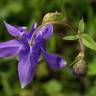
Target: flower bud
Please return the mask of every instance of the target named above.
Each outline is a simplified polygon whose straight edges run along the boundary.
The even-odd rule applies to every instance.
[[[43,24],[46,23],[56,21],[60,21],[65,20],[65,18],[63,14],[58,12],[53,12],[55,13],[49,13],[45,14],[44,18],[43,19]]]
[[[75,75],[75,76],[80,77],[87,75],[86,74],[86,64],[84,59],[84,55],[81,51],[76,58],[77,60],[77,61],[73,66],[73,71]]]
[[[74,72],[77,77],[80,76],[85,76],[86,72],[86,65],[84,60],[81,60],[79,61],[75,64],[74,64],[73,68]]]

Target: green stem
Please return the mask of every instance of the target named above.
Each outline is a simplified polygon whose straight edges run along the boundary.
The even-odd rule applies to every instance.
[[[39,29],[40,30],[42,27],[47,25],[48,24],[61,24],[65,26],[66,26],[72,30],[72,32],[74,32],[76,34],[78,34],[79,38],[80,49],[82,53],[83,52],[84,54],[84,48],[82,40],[81,33],[77,31],[78,30],[74,28],[71,23],[67,20],[65,21],[54,21],[46,23],[43,24],[38,27],[37,28],[34,32],[31,39],[30,45],[32,45],[34,38],[35,33],[36,35],[36,31],[37,33]],[[78,32],[79,33],[77,33],[77,32]]]
[[[82,40],[81,34],[78,30],[79,41],[80,47],[81,52],[84,54],[84,46]]]
[[[8,83],[8,80],[4,75],[3,73],[2,79],[2,83],[4,92],[6,95],[7,96],[12,96],[12,92],[10,87]]]

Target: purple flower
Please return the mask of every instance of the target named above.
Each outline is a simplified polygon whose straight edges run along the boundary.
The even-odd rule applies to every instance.
[[[36,23],[32,25],[31,31],[29,32],[27,32],[27,28],[25,27],[16,27],[9,24],[5,22],[4,22],[7,29],[9,33],[10,34],[15,37],[18,37],[18,40],[14,39],[9,41],[3,42],[0,43],[0,57],[7,57],[15,55],[19,56],[18,57],[18,62],[19,60],[18,68],[19,78],[21,85],[22,89],[23,88],[31,82],[34,76],[35,71],[36,67],[36,65],[41,54],[41,52],[44,56],[46,60],[51,68],[55,68],[56,69],[64,67],[66,65],[66,61],[62,58],[59,56],[55,54],[51,54],[47,52],[45,47],[44,44],[44,40],[46,40],[50,38],[53,32],[53,28],[52,24],[48,24],[43,27],[34,34],[36,35],[33,35],[34,30],[35,31],[37,23],[36,25]],[[33,38],[34,36],[33,42],[32,40],[32,44],[30,44],[32,36]]]

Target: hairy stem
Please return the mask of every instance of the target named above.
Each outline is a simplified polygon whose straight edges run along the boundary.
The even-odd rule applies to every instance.
[[[42,28],[43,26],[46,26],[47,24],[62,24],[62,25],[66,26],[72,30],[72,32],[74,32],[75,34],[78,34],[79,37],[80,50],[81,50],[81,52],[83,52],[84,53],[84,46],[83,46],[82,38],[80,32],[78,32],[78,30],[75,27],[72,26],[71,22],[68,21],[67,19],[66,21],[52,21],[52,22],[45,23],[39,26],[39,27],[37,27],[37,29],[34,31],[33,35],[32,35],[31,42],[30,42],[30,45],[32,45],[34,39],[34,36],[38,32],[39,29]],[[77,32],[78,32],[78,33]]]
[[[84,46],[82,40],[81,34],[78,30],[79,42],[80,46],[80,50],[83,54],[84,52]]]

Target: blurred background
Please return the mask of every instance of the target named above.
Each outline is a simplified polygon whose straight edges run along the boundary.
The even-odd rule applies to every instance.
[[[18,75],[18,69],[17,71],[18,63],[16,59],[16,58],[5,59],[1,58],[0,59],[0,96],[96,96],[96,53],[93,51],[89,49],[85,48],[85,52],[86,56],[85,57],[86,63],[88,67],[86,80],[83,83],[79,80],[72,74],[72,70],[68,68],[64,68],[57,70],[51,69],[48,65],[44,59],[39,63],[38,62],[37,67],[34,79],[31,84],[29,84],[26,88],[22,89],[21,89],[19,80]],[[5,19],[9,24],[21,26],[27,26],[29,30],[31,26],[34,22],[38,22],[38,25],[42,23],[43,16],[47,13],[54,12],[56,11],[61,12],[66,15],[69,20],[78,28],[78,24],[79,20],[83,17],[84,18],[85,26],[85,32],[91,36],[96,40],[96,0],[0,0],[0,42],[12,39],[13,37],[9,35],[3,23]],[[65,36],[71,32],[71,30],[63,26],[58,25],[54,25],[54,33],[50,40],[49,39],[46,43],[46,47],[49,53],[56,53],[63,57],[68,63],[69,64],[73,61],[79,52],[79,46],[77,41],[66,41],[62,40],[62,37]]]

